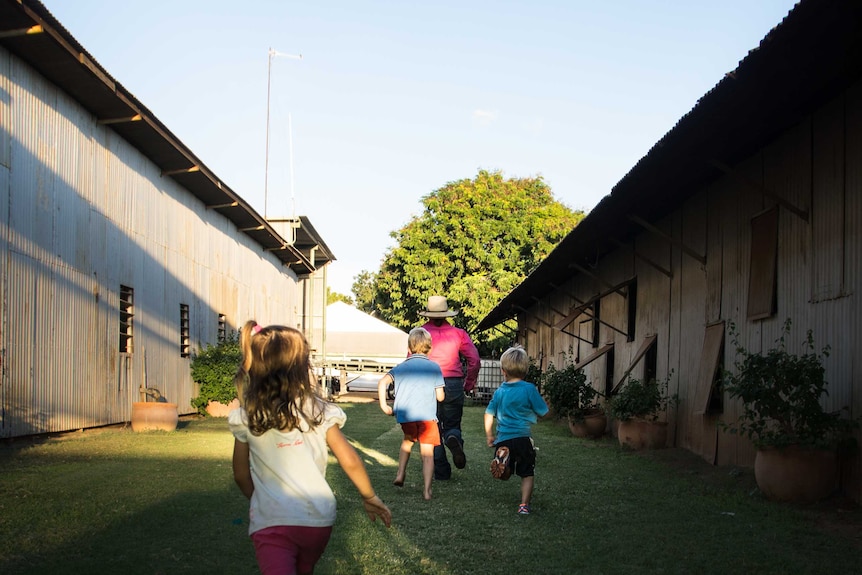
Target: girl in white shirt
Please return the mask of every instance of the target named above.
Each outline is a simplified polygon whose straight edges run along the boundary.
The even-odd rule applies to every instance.
[[[249,356],[247,387],[243,390],[242,407],[230,412],[228,422],[235,439],[233,457],[234,478],[241,491],[250,501],[250,532],[261,572],[266,575],[310,574],[329,541],[336,514],[335,498],[325,478],[328,447],[361,495],[366,513],[373,522],[378,516],[388,528],[391,523],[391,512],[375,493],[362,460],[340,431],[347,417],[340,408],[323,400],[315,394],[308,345],[301,331],[283,325],[252,329],[248,350],[242,350]]]

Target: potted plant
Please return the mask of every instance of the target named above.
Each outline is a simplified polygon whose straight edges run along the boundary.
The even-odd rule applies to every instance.
[[[742,413],[735,422],[721,424],[726,431],[748,437],[757,449],[755,460],[755,477],[761,491],[771,500],[811,502],[824,498],[838,487],[837,451],[839,447],[852,444],[853,432],[859,422],[843,417],[840,411],[826,412],[819,401],[828,394],[823,361],[830,354],[828,345],[816,353],[812,331],[808,330],[801,355],[787,352],[786,343],[792,322],[787,318],[775,347],[763,353],[752,353],[740,344],[735,325],[730,323],[729,331],[737,355],[734,372],[723,371],[723,388],[731,398],[742,400]]]
[[[669,406],[677,404],[678,396],[668,394],[669,380],[673,372],[666,378],[660,381],[653,379],[645,381],[630,377],[626,381],[625,385],[607,401],[607,414],[619,423],[617,434],[620,444],[635,449],[653,449],[666,447],[667,421],[659,421],[660,415],[665,412]]]
[[[603,396],[587,382],[586,377],[582,370],[576,369],[573,363],[567,361],[565,367],[558,370],[551,363],[541,376],[541,390],[551,408],[557,417],[566,419],[573,435],[580,437],[599,437],[605,433],[607,419],[599,403],[599,398]]]
[[[215,345],[207,345],[198,353],[194,354],[191,363],[191,373],[193,381],[197,383],[199,390],[198,396],[190,402],[202,415],[226,416],[231,408],[238,406],[237,391],[234,380],[237,369],[242,359],[237,332],[231,332],[224,340]]]

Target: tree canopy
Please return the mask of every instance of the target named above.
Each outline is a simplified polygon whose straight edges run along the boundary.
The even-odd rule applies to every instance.
[[[378,273],[374,274],[365,271],[356,277],[352,288],[358,307],[405,330],[425,322],[418,312],[425,308],[429,295],[444,295],[459,313],[453,323],[469,331],[477,343],[488,342],[492,336],[472,333],[477,323],[532,271],[584,216],[554,199],[550,189],[541,178],[505,179],[500,172],[479,171],[477,177],[452,182],[422,198],[423,212],[413,218],[401,229],[390,234],[397,244],[385,254]]]
[[[354,302],[350,296],[331,290],[328,286],[326,289],[327,305],[340,301],[352,306]]]

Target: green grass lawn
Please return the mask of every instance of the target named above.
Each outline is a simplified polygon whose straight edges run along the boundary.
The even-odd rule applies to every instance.
[[[553,421],[540,422],[534,433],[539,450],[532,516],[518,516],[519,479],[493,480],[488,469],[492,451],[484,445],[481,405],[466,408],[464,422],[468,468],[454,471],[452,481],[434,483],[434,500],[422,500],[420,461],[415,448],[404,488],[392,487],[401,435],[392,418],[384,416],[374,404],[342,404],[349,417],[344,431],[363,454],[375,487],[393,511],[392,529],[368,522],[356,492],[333,459],[328,474],[337,497],[339,514],[333,537],[316,573],[392,575],[688,573],[855,573],[861,569],[860,509],[848,504],[802,508],[766,502],[754,488],[750,470],[712,468],[681,449],[638,453],[621,450],[612,439],[591,441],[572,438],[566,428]],[[247,534],[247,503],[232,482],[230,459],[233,439],[223,418],[183,421],[176,432],[137,433],[119,428],[87,431],[49,439],[0,443],[0,572],[4,574],[94,574],[257,573],[253,549]]]

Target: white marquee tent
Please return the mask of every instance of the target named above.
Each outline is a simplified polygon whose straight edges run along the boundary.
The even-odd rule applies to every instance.
[[[334,302],[326,307],[326,360],[330,365],[346,363],[381,364],[390,367],[404,360],[408,354],[407,340],[409,334],[383,321],[373,317],[343,302]]]

